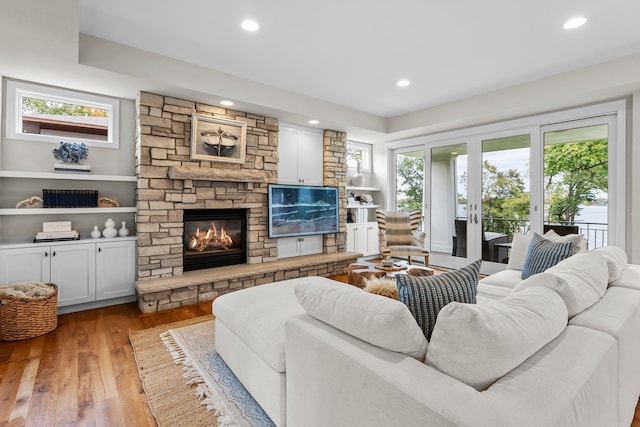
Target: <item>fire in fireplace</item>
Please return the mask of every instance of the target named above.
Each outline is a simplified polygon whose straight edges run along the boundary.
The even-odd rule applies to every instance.
[[[195,209],[184,211],[183,256],[183,265],[184,271],[188,271],[207,268],[246,263],[246,209]]]

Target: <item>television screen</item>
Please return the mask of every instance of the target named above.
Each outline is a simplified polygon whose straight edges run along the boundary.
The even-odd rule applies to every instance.
[[[269,214],[269,237],[274,238],[320,234],[335,233],[339,232],[339,216],[338,191],[337,187],[307,186],[270,184],[268,190]]]

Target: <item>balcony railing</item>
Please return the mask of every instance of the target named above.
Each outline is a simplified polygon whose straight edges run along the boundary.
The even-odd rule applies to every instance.
[[[507,234],[509,243],[511,242],[515,233],[529,234],[531,229],[531,225],[529,220],[498,218],[487,218],[483,219],[485,231]],[[586,222],[576,221],[572,223],[568,222],[556,222],[553,224],[564,225],[577,225],[579,228],[579,234],[582,234],[588,241],[589,250],[608,245],[608,224],[604,223]],[[461,219],[465,219],[463,216]]]

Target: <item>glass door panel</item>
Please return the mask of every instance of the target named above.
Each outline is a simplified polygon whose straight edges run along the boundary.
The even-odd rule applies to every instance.
[[[437,261],[439,265],[453,267],[461,265],[459,258],[466,258],[472,256],[469,251],[467,234],[468,214],[468,190],[467,186],[468,168],[467,143],[459,143],[431,148],[430,157],[430,208],[429,212],[430,224],[430,232],[431,258]]]
[[[401,152],[396,152],[396,179],[395,210],[406,211],[413,209],[418,209],[423,211],[424,199],[424,189],[425,185],[424,181],[425,151],[423,148],[418,150]]]
[[[530,226],[530,154],[531,138],[530,134],[511,136],[482,140],[482,226],[482,257],[483,261],[502,263],[508,263],[509,252],[514,233],[528,233]]]
[[[577,233],[582,234],[588,239],[589,249],[606,246],[608,242],[609,170],[608,145],[609,125],[605,123],[590,126],[576,127],[552,131],[544,132],[544,231],[553,229],[560,234]]]

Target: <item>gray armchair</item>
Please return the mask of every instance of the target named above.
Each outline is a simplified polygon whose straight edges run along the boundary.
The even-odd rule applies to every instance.
[[[426,234],[418,229],[421,217],[421,211],[416,209],[407,212],[403,211],[388,211],[377,209],[376,215],[379,231],[379,236],[380,254],[382,258],[398,256],[399,257],[406,257],[411,265],[411,256],[417,256],[424,257],[425,267],[429,262],[429,252],[425,247]]]

